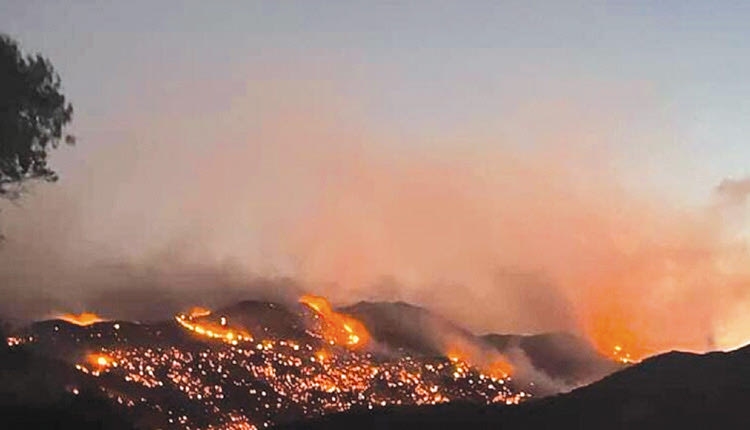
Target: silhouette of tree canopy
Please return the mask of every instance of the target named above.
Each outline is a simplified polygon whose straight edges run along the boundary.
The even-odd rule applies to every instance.
[[[8,198],[16,197],[23,182],[33,179],[48,181],[56,181],[57,175],[48,165],[48,152],[59,145],[61,140],[70,144],[74,143],[74,137],[64,133],[64,128],[72,120],[73,108],[60,91],[60,79],[49,60],[39,55],[25,55],[16,41],[5,35],[0,34],[0,196]]]
[[[1,356],[8,352],[9,347],[6,340],[6,332],[5,327],[6,323],[1,319],[0,320],[0,356]]]

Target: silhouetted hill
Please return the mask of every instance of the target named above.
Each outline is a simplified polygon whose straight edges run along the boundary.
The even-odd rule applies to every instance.
[[[115,408],[102,394],[94,383],[85,379],[68,364],[52,359],[34,354],[24,348],[14,348],[14,350],[0,355],[0,429],[74,429],[78,430],[97,429],[127,430],[133,428],[124,409]]]
[[[351,306],[340,308],[341,312],[351,315],[363,322],[374,339],[384,345],[393,349],[411,353],[427,355],[441,355],[445,353],[449,343],[455,341],[474,342],[478,340],[472,333],[446,319],[423,308],[402,302],[363,302]]]
[[[143,324],[125,321],[108,321],[82,326],[58,319],[33,322],[22,334],[32,336],[36,340],[28,346],[37,353],[42,354],[72,362],[78,360],[82,350],[94,349],[118,343],[123,344],[147,346],[156,346],[165,344],[184,343],[194,342],[195,340],[178,327],[173,320]]]
[[[750,346],[728,353],[714,352],[703,355],[678,352],[672,352],[648,359],[641,363],[605,378],[599,382],[577,390],[567,395],[545,400],[524,410],[524,418],[532,425],[544,425],[557,421],[572,422],[577,421],[587,428],[682,428],[748,428],[750,418],[746,406],[750,400]]]
[[[355,317],[364,323],[375,340],[393,349],[421,355],[444,355],[454,344],[473,345],[478,348],[490,347],[510,357],[512,361],[520,352],[527,357],[534,368],[564,385],[574,387],[590,383],[620,369],[622,365],[600,354],[584,339],[568,333],[550,333],[534,335],[490,334],[479,337],[449,320],[420,307],[401,302],[360,302],[354,305],[342,308],[339,310]]]
[[[577,386],[592,382],[618,369],[619,364],[597,353],[585,340],[569,334],[557,333],[526,336],[492,334],[479,337],[449,320],[420,307],[401,302],[361,302],[338,310],[362,321],[376,342],[385,347],[375,352],[393,352],[423,356],[443,356],[452,349],[463,349],[469,344],[473,349],[494,350],[513,357],[513,349],[522,352],[537,370],[566,386]],[[35,348],[52,356],[77,361],[82,348],[96,348],[113,344],[152,346],[199,341],[177,325],[173,319],[143,324],[125,321],[107,321],[81,326],[62,320],[56,319],[32,323],[26,332],[35,338]],[[224,316],[231,326],[244,328],[256,338],[305,339],[308,335],[305,331],[309,324],[306,318],[311,312],[306,306],[247,300],[222,308],[195,320],[218,324]]]
[[[598,382],[570,393],[526,403],[519,406],[498,407],[457,404],[423,407],[394,408],[373,412],[358,411],[324,417],[308,422],[278,428],[287,430],[382,429],[394,430],[419,428],[510,429],[704,429],[712,428],[741,429],[750,427],[750,415],[746,406],[750,400],[750,346],[730,353],[716,352],[702,355],[674,352],[655,357],[611,375]]]
[[[567,387],[600,378],[622,366],[603,356],[582,338],[563,333],[532,335],[476,335],[431,311],[405,303],[362,302],[338,310],[362,321],[375,341],[355,351],[329,342],[317,314],[305,305],[244,301],[201,316],[188,316],[145,324],[123,321],[107,321],[81,326],[57,319],[33,323],[1,362],[16,357],[2,374],[6,395],[0,405],[5,414],[30,428],[48,428],[52,421],[69,422],[84,420],[77,428],[109,420],[118,425],[133,423],[142,428],[179,428],[181,420],[199,428],[245,418],[257,425],[281,423],[349,409],[349,414],[329,416],[310,422],[311,428],[399,428],[459,426],[473,428],[640,428],[705,408],[708,414],[747,399],[747,375],[738,377],[750,363],[742,352],[701,356],[674,353],[652,359],[567,395],[531,401],[518,407],[481,406],[491,402],[513,401],[512,395],[522,390],[541,396]],[[475,356],[505,354],[515,366],[513,378],[499,383],[482,376],[483,367],[444,357],[455,347],[471,347]],[[217,325],[248,330],[255,338],[236,343],[223,341],[183,324],[184,320],[211,328]],[[452,399],[450,405],[392,408],[387,405],[426,404]],[[55,395],[28,396],[37,385]],[[94,354],[105,354],[103,365]],[[101,410],[92,412],[86,402]],[[374,411],[355,409],[374,406]],[[734,375],[741,382],[732,386]]]
[[[302,315],[298,311],[304,309],[300,306],[288,306],[278,303],[248,300],[214,311],[211,315],[198,320],[204,319],[215,322],[222,316],[226,317],[232,324],[246,329],[254,336],[262,338],[270,337],[275,338],[299,338],[305,336],[305,325]]]

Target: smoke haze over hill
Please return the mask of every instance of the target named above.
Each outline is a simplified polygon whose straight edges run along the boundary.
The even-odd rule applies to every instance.
[[[356,101],[322,82],[293,83],[262,75],[220,82],[176,82],[172,87],[154,88],[157,98],[116,123],[104,125],[92,135],[101,141],[83,157],[64,160],[71,167],[59,184],[34,187],[20,205],[3,210],[5,235],[0,273],[5,301],[1,312],[14,317],[42,317],[58,311],[95,310],[113,317],[147,318],[163,308],[176,309],[192,303],[215,305],[246,297],[296,298],[303,290],[323,294],[341,305],[364,299],[407,301],[425,305],[476,331],[527,332],[566,330],[587,334],[602,351],[619,344],[638,356],[670,348],[700,349],[735,346],[747,340],[750,328],[741,311],[748,298],[743,291],[749,279],[745,241],[729,221],[744,210],[744,199],[724,199],[698,208],[681,206],[655,193],[638,193],[621,184],[614,156],[607,148],[613,117],[563,103],[540,103],[507,119],[515,127],[497,130],[497,137],[465,131],[453,136],[424,138],[424,144],[401,145],[405,136],[381,130]],[[727,182],[718,189],[723,195],[731,190]],[[201,99],[201,115],[191,109]],[[547,120],[543,132],[536,126]]]

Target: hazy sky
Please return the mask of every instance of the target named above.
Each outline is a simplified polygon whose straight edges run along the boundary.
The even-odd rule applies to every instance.
[[[27,51],[44,53],[56,66],[75,109],[73,130],[80,143],[58,151],[52,160],[62,176],[58,185],[35,187],[19,206],[3,211],[2,288],[32,313],[74,305],[79,311],[107,301],[83,299],[81,294],[127,288],[130,282],[142,290],[187,282],[194,288],[216,281],[239,286],[253,276],[289,276],[342,302],[363,298],[402,299],[428,304],[478,330],[581,330],[608,348],[612,332],[646,352],[665,347],[667,340],[689,348],[735,345],[750,338],[750,320],[731,306],[748,300],[747,246],[737,232],[745,228],[750,125],[750,5],[746,2],[393,2],[19,1],[0,1],[0,30],[18,39]],[[737,180],[722,188],[722,202],[716,187],[726,178]]]
[[[721,178],[748,174],[750,147],[746,142],[750,123],[750,57],[748,53],[750,6],[745,2],[527,2],[257,2],[147,1],[117,2],[6,0],[1,7],[0,29],[18,38],[28,50],[42,52],[53,60],[77,109],[76,128],[82,139],[78,156],[99,143],[101,124],[132,109],[151,105],[176,81],[238,78],[272,67],[283,68],[286,79],[310,79],[334,83],[339,92],[355,98],[373,125],[405,138],[438,135],[470,129],[479,132],[501,123],[518,109],[538,101],[556,98],[581,106],[603,104],[624,110],[617,146],[627,160],[640,164],[637,179],[688,199],[704,197]]]

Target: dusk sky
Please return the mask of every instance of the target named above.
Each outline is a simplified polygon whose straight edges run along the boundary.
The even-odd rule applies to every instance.
[[[733,346],[750,338],[750,320],[735,307],[749,299],[744,203],[750,166],[750,4],[746,2],[568,2],[270,2],[140,1],[116,2],[5,0],[0,6],[0,30],[17,39],[26,51],[43,53],[56,67],[75,110],[72,130],[79,144],[58,150],[52,160],[62,179],[57,184],[34,187],[18,206],[3,211],[3,230],[8,238],[2,280],[20,303],[43,290],[50,302],[29,307],[29,313],[52,311],[72,302],[79,312],[91,303],[83,293],[121,286],[119,281],[102,286],[113,265],[200,264],[255,276],[289,276],[341,303],[363,299],[402,299],[430,305],[479,331],[577,329],[596,338],[599,331],[621,330],[648,353],[663,348],[668,339],[688,349]],[[729,178],[738,194],[727,208],[716,187]],[[21,250],[32,251],[44,274],[39,276]],[[61,299],[51,284],[67,285],[69,297]],[[498,303],[512,303],[501,315],[476,310],[503,309]],[[94,266],[110,268],[84,282]],[[604,314],[618,316],[618,323],[601,322]],[[666,315],[656,303],[678,311]]]
[[[743,2],[712,3],[687,1],[660,2],[474,2],[469,5],[452,2],[223,2],[219,5],[202,2],[57,2],[5,1],[0,23],[4,31],[20,39],[28,50],[44,52],[55,63],[77,111],[75,126],[82,140],[75,157],[84,157],[90,147],[99,146],[104,121],[116,121],[135,110],[152,108],[173,91],[185,91],[196,82],[252,79],[270,69],[283,71],[280,79],[321,81],[357,105],[368,124],[400,139],[398,145],[419,145],[410,139],[462,133],[493,133],[519,110],[539,108],[539,103],[558,102],[571,110],[617,112],[619,129],[604,144],[613,145],[625,164],[629,181],[643,182],[685,200],[703,199],[722,178],[748,175],[750,152],[747,142],[750,110],[750,57],[747,53],[749,6]],[[199,102],[197,93],[189,102]]]

